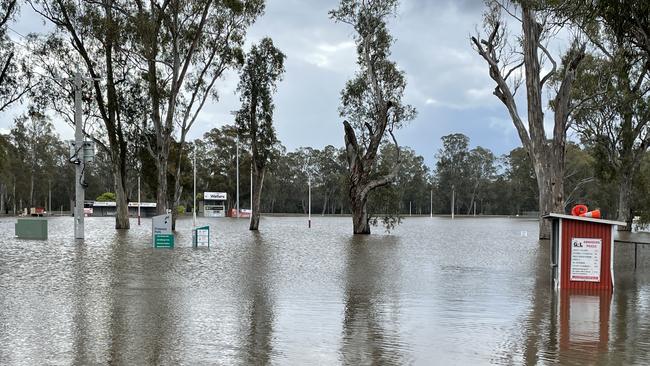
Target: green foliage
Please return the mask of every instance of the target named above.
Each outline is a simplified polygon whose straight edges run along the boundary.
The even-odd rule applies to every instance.
[[[18,12],[20,4],[19,0],[0,0],[0,111],[3,111],[13,104],[21,100],[33,87],[33,73],[29,67],[25,64],[25,56],[18,51],[8,34],[9,24],[15,20],[15,16]]]
[[[186,207],[183,205],[178,205],[177,208],[177,213],[180,215],[184,215],[186,212]]]
[[[102,202],[115,202],[116,198],[115,193],[111,192],[105,192],[95,198],[95,201]]]
[[[379,128],[391,131],[401,128],[407,122],[415,118],[417,114],[414,107],[402,102],[406,85],[406,75],[404,71],[399,69],[396,63],[390,60],[391,52],[390,48],[394,41],[388,30],[386,19],[396,12],[399,2],[395,0],[376,0],[365,2],[354,0],[342,0],[338,8],[329,12],[331,18],[338,22],[345,23],[353,26],[356,32],[355,41],[357,48],[357,62],[359,69],[353,79],[349,80],[341,93],[341,105],[339,109],[340,116],[346,118],[354,128],[359,139],[364,146],[368,144],[373,131]],[[384,125],[382,110],[384,106],[377,105],[379,99],[390,103],[388,119],[388,126]],[[377,82],[373,86],[373,78]]]
[[[483,203],[482,197],[486,194],[486,187],[494,181],[496,173],[496,159],[492,152],[479,146],[469,151],[469,138],[462,134],[453,134],[441,137],[443,145],[436,156],[437,160],[436,167],[436,189],[439,195],[439,202],[443,203],[442,213],[451,213],[452,192],[455,192],[455,213],[472,213],[477,200]],[[477,212],[482,212],[484,208],[482,204]]]
[[[16,209],[36,206],[47,207],[49,190],[52,189],[52,207],[69,206],[71,195],[71,184],[74,180],[72,165],[68,163],[68,148],[59,138],[54,129],[49,118],[36,109],[30,107],[27,113],[18,117],[14,121],[14,125],[9,135],[0,137],[0,150],[4,153],[5,159],[0,171],[0,195],[4,195],[5,201],[5,212],[9,212],[9,205],[16,205]]]
[[[227,193],[229,207],[236,207],[236,168],[237,136],[237,127],[232,125],[225,125],[220,128],[215,128],[205,133],[202,139],[198,139],[193,142],[193,147],[196,151],[197,173],[197,200],[201,200],[205,191],[218,191]],[[240,174],[240,202],[240,207],[249,207],[249,190],[243,187],[249,187],[251,161],[248,147],[240,142],[239,152]],[[191,186],[187,191],[191,193]]]
[[[253,45],[248,55],[241,73],[238,89],[242,105],[236,116],[236,121],[240,136],[248,142],[252,147],[254,162],[258,168],[262,168],[272,161],[277,150],[276,146],[278,142],[273,124],[274,103],[272,97],[285,71],[284,66],[285,55],[273,45],[273,41],[269,38],[263,38],[258,45]]]

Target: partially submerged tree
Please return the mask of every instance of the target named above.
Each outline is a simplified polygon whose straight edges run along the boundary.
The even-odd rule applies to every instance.
[[[242,43],[245,30],[264,10],[263,0],[237,0],[231,1],[195,0],[190,1],[168,0],[162,2],[137,0],[135,17],[137,53],[141,63],[145,66],[142,76],[147,85],[151,113],[150,122],[143,127],[150,132],[153,140],[146,144],[155,160],[158,174],[157,211],[162,214],[180,198],[180,185],[176,185],[171,205],[169,199],[167,177],[169,167],[170,151],[176,129],[175,122],[180,127],[181,145],[185,142],[186,135],[196,119],[206,100],[210,96],[215,83],[226,69],[241,61],[239,47]],[[182,166],[178,159],[177,172]]]
[[[330,17],[336,21],[350,25],[354,29],[358,55],[357,63],[360,69],[352,80],[348,81],[341,94],[342,104],[339,110],[341,117],[347,118],[344,123],[346,153],[349,170],[349,197],[352,210],[353,230],[354,234],[370,234],[370,229],[367,205],[369,195],[373,190],[389,184],[394,181],[399,171],[400,163],[400,149],[393,132],[415,117],[416,112],[413,107],[402,102],[406,81],[405,73],[397,67],[396,63],[389,60],[390,50],[393,40],[386,23],[388,17],[395,13],[398,5],[398,0],[341,0],[338,8],[330,12]],[[394,144],[397,152],[393,167],[387,175],[373,176],[380,146],[387,137]]]
[[[182,98],[183,102],[179,104],[180,120],[177,124],[179,135],[178,141],[179,149],[182,153],[188,133],[196,121],[202,109],[209,97],[218,99],[218,93],[214,87],[226,70],[239,67],[244,63],[242,49],[247,29],[263,11],[265,3],[261,0],[250,0],[246,1],[219,2],[213,5],[213,9],[207,21],[207,27],[197,49],[191,72],[185,84],[186,93]],[[174,219],[177,212],[176,208],[182,195],[181,175],[183,153],[177,155],[174,179],[174,195],[171,203]],[[175,219],[172,226],[175,227]]]
[[[488,10],[485,17],[485,36],[470,37],[476,52],[488,63],[489,75],[497,84],[493,93],[506,107],[520,138],[522,144],[528,153],[536,174],[539,191],[539,206],[540,216],[551,212],[564,213],[564,181],[566,135],[569,124],[569,115],[573,107],[570,96],[578,68],[585,54],[585,45],[574,41],[570,49],[563,58],[563,73],[559,78],[558,87],[554,97],[550,101],[553,111],[553,130],[552,137],[547,136],[544,124],[544,103],[542,97],[546,83],[553,77],[557,77],[558,65],[546,46],[547,40],[559,24],[553,21],[551,14],[537,8],[534,1],[524,1],[519,5],[513,5],[509,0],[499,1],[493,0],[488,2]],[[522,27],[522,37],[516,41],[508,37],[501,15],[504,8]],[[523,77],[525,81],[528,126],[525,125],[519,110],[515,95],[522,82],[520,70],[524,66]],[[539,226],[539,238],[550,238],[550,223],[540,217]],[[542,76],[542,60],[547,60],[552,66],[549,72]]]
[[[89,0],[75,2],[67,0],[46,1],[42,0],[28,0],[33,9],[56,27],[55,32],[38,45],[35,57],[40,57],[42,67],[51,78],[43,85],[40,100],[49,97],[46,103],[56,111],[62,113],[69,123],[74,124],[72,102],[73,89],[71,83],[62,80],[62,78],[70,78],[78,71],[82,72],[83,76],[92,78],[92,106],[86,109],[84,115],[100,121],[100,126],[95,131],[91,131],[91,126],[84,123],[84,133],[90,136],[107,155],[111,163],[117,209],[115,229],[129,229],[127,176],[129,151],[133,146],[128,137],[128,130],[134,126],[134,121],[137,117],[140,94],[135,80],[134,67],[129,61],[128,47],[124,44],[130,19],[128,1],[104,0],[100,3]]]
[[[258,230],[260,217],[260,202],[264,178],[268,164],[273,160],[278,142],[273,124],[273,114],[274,110],[273,95],[285,71],[284,66],[285,55],[278,49],[274,45],[270,38],[263,38],[258,45],[253,45],[246,58],[246,62],[241,74],[238,90],[241,94],[242,105],[236,116],[236,121],[241,137],[246,139],[251,148],[253,175],[252,183],[253,189],[250,230]]]

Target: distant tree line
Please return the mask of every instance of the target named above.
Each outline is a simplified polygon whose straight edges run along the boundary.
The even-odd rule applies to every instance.
[[[381,219],[389,214],[404,217],[410,215],[428,215],[451,214],[452,190],[455,195],[455,214],[460,215],[520,215],[533,214],[539,210],[536,178],[529,158],[524,148],[517,148],[499,157],[488,149],[479,146],[471,147],[470,138],[459,133],[441,137],[442,146],[434,156],[436,163],[433,167],[426,166],[424,158],[408,147],[401,147],[402,165],[395,182],[380,189],[370,196],[368,207],[371,218]],[[37,113],[28,113],[17,118],[9,134],[0,136],[0,210],[6,214],[32,207],[43,207],[51,211],[70,210],[74,196],[74,169],[68,161],[69,147],[56,133],[49,118]],[[265,193],[261,201],[261,213],[306,214],[308,209],[308,191],[310,176],[312,192],[312,215],[351,215],[345,149],[328,145],[321,149],[304,147],[288,152],[278,141],[273,148],[274,158],[269,166],[265,179]],[[186,144],[180,179],[182,186],[180,205],[190,209],[193,203],[192,159],[196,153],[197,177],[197,192],[222,191],[228,193],[227,208],[235,208],[237,193],[236,179],[237,127],[232,124],[207,131],[203,137]],[[618,184],[603,168],[597,152],[598,146],[586,141],[567,144],[565,183],[565,212],[575,204],[586,204],[593,208],[600,208],[607,217],[615,217],[618,206]],[[99,150],[87,173],[87,199],[100,201],[115,200],[109,158]],[[142,201],[155,202],[157,183],[155,165],[150,156],[142,152],[142,170],[127,181],[127,201],[137,202],[137,176],[141,177]],[[647,220],[650,203],[650,157],[647,153],[641,160],[639,172],[632,183],[632,212]],[[250,144],[239,141],[240,208],[250,208],[250,173],[251,165]],[[396,152],[392,144],[383,144],[379,154],[378,172],[389,171]],[[178,154],[178,144],[174,143],[171,152],[172,158]]]

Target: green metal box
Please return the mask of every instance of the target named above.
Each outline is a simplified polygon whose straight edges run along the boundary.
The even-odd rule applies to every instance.
[[[42,240],[48,240],[48,226],[47,219],[43,218],[18,218],[15,227],[15,235],[19,238],[23,239]]]

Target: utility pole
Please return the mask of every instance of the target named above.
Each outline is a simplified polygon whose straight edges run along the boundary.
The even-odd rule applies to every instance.
[[[94,81],[100,79],[94,78],[82,78],[81,74],[78,70],[74,76],[73,80],[74,90],[74,106],[75,138],[74,155],[70,157],[70,161],[76,165],[75,174],[75,197],[74,220],[74,225],[75,239],[84,239],[84,212],[85,190],[86,184],[85,180],[86,150],[84,134],[82,123],[82,105],[81,90],[83,81]]]
[[[409,216],[412,216],[412,201],[409,201]]]
[[[311,228],[311,175],[310,162],[311,156],[308,156],[307,159],[304,169],[308,179],[308,228]],[[304,205],[303,208],[304,210]]]
[[[249,226],[252,221],[253,213],[253,167],[252,150],[251,153],[251,157],[250,176],[250,207],[249,224]]]
[[[138,218],[138,225],[141,225],[141,177],[139,172],[138,174],[138,210],[137,214]]]
[[[433,218],[433,191],[431,188],[430,195],[430,217]]]
[[[76,166],[75,173],[75,206],[74,223],[75,239],[84,239],[84,207],[85,193],[83,184],[84,180],[84,169],[85,165],[84,148],[84,141],[82,127],[82,105],[81,94],[82,80],[80,72],[76,72],[74,78],[74,87],[75,91],[74,98],[74,104],[75,112],[74,116],[75,126],[75,156],[72,158],[76,158],[75,162]]]
[[[239,134],[237,134],[236,145],[236,217],[239,218],[240,216],[240,211],[239,180]]]
[[[455,211],[455,186],[452,185],[452,194],[451,211],[451,216],[452,220],[454,219]]]
[[[52,208],[51,197],[51,180],[48,180],[48,204],[47,213],[51,215]]]
[[[194,147],[193,164],[193,215],[193,227],[196,227],[196,195],[197,197],[196,188],[196,146]]]

